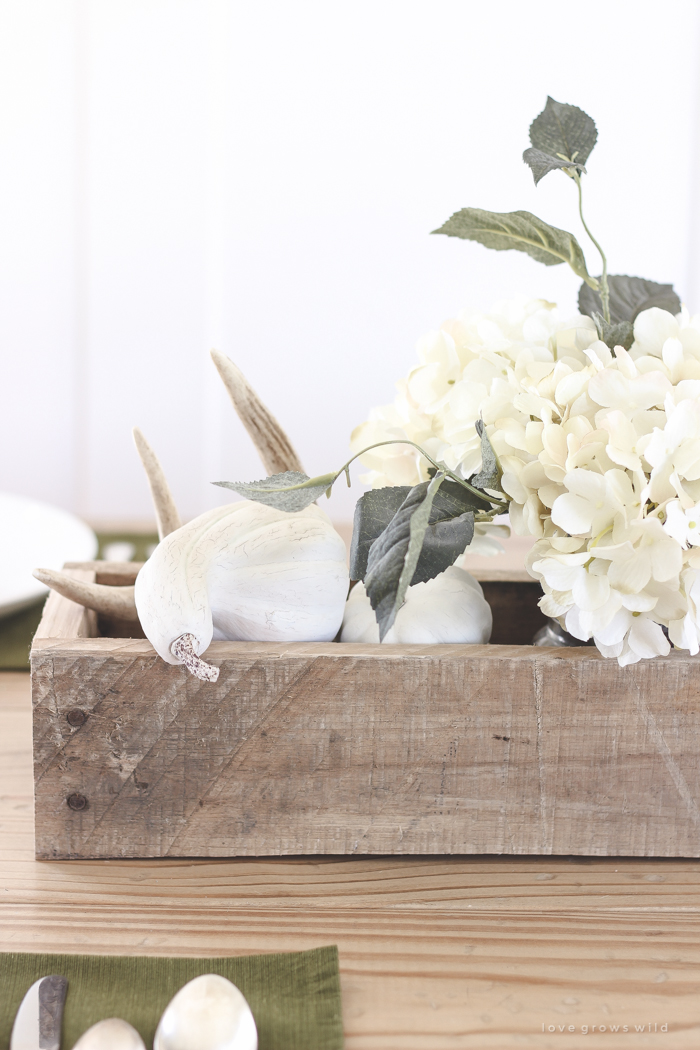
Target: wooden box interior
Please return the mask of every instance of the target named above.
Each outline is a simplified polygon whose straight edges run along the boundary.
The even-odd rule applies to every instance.
[[[477,570],[473,574],[480,582],[486,599],[492,608],[493,618],[492,645],[531,645],[533,636],[546,622],[546,618],[537,605],[542,593],[540,585],[524,572],[503,571],[497,570]],[[66,568],[74,572],[87,573],[95,582],[110,586],[131,584],[135,580],[140,564],[131,562],[121,563],[94,562],[90,563],[67,563]],[[118,638],[143,638],[144,634],[139,624],[102,616],[98,616],[94,636]]]

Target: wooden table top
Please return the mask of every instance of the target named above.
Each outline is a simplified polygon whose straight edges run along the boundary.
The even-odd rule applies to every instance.
[[[284,858],[267,860],[36,862],[33,855],[30,701],[28,674],[0,673],[0,950],[205,956],[299,950],[337,942],[339,947],[347,1050],[510,1050],[517,1047],[661,1047],[676,1050],[700,1046],[700,861],[557,858]]]

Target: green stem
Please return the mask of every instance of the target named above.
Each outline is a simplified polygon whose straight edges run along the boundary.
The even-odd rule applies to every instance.
[[[604,319],[610,324],[609,291],[607,276],[607,260],[602,248],[590,230],[584,218],[582,206],[582,183],[580,173],[574,169],[574,179],[578,188],[579,211],[581,222],[587,234],[597,249],[601,257],[602,263],[602,272],[600,280],[600,293]]]
[[[480,499],[491,503],[497,512],[506,511],[510,501],[509,496],[502,500],[488,494],[482,490],[476,488],[449,468],[445,464],[435,460],[419,445],[407,439],[390,439],[370,445],[354,455],[336,472],[308,478],[304,481],[275,491],[294,491],[306,489],[324,487],[328,496],[336,480],[344,473],[349,482],[349,467],[358,458],[374,448],[394,444],[410,445],[419,451],[435,468],[439,473],[450,478],[455,482]]]
[[[508,501],[500,501],[475,488],[467,481],[452,471],[444,464],[436,461],[419,445],[407,439],[394,439],[376,443],[367,447],[356,454],[339,470],[337,476],[347,470],[354,460],[374,448],[392,444],[402,444],[409,445],[415,448],[439,471],[443,473],[481,499],[488,499],[496,506],[504,510],[508,508]]]

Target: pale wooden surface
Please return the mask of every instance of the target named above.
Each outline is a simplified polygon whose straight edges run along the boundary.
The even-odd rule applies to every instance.
[[[0,950],[192,955],[240,954],[309,948],[331,943],[339,944],[347,1050],[515,1050],[520,1047],[573,1048],[663,1047],[667,1050],[696,1050],[700,1042],[700,862],[681,860],[596,860],[557,858],[346,858],[219,861],[134,861],[36,862],[33,854],[31,739],[28,674],[0,673]],[[579,1034],[580,1025],[643,1024],[668,1022],[666,1035]],[[577,1034],[542,1034],[542,1024],[576,1024]]]

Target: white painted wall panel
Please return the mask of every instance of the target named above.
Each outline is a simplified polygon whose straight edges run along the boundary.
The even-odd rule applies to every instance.
[[[582,10],[557,3],[366,0],[353,2],[205,0],[54,0],[53,4],[1,2],[0,70],[10,88],[3,105],[4,148],[12,163],[0,165],[0,189],[17,203],[0,238],[2,383],[6,404],[0,424],[3,447],[33,417],[29,435],[11,457],[3,456],[0,485],[60,502],[95,518],[146,517],[149,502],[128,433],[139,422],[161,455],[185,516],[225,497],[206,484],[215,477],[259,477],[260,465],[218,386],[206,354],[213,343],[235,358],[289,431],[309,472],[324,471],[344,461],[350,431],[373,405],[392,398],[394,381],[411,366],[417,337],[465,305],[483,306],[521,291],[574,305],[578,281],[563,267],[544,269],[525,257],[427,234],[465,204],[505,211],[523,207],[580,235],[573,185],[553,174],[536,189],[521,158],[529,123],[550,95],[585,107],[601,130],[586,184],[588,222],[607,248],[611,269],[674,283],[692,308],[700,309],[700,212],[697,206],[699,10],[694,0],[668,0],[662,21],[649,0],[630,5],[593,0]],[[328,508],[337,519],[348,518],[356,494],[339,490]],[[30,367],[25,347],[44,354],[43,368]],[[74,414],[75,391],[86,391],[84,417]],[[82,452],[72,445],[73,427],[82,438]],[[598,262],[581,235],[593,271]]]
[[[0,489],[42,497],[67,508],[75,503],[75,294],[74,244],[75,142],[75,37],[72,5],[50,0],[5,0],[0,6]]]
[[[205,171],[206,33],[199,5],[180,0],[144,4],[138,0],[93,4],[89,24],[89,78],[85,88],[90,100],[88,171],[90,399],[90,459],[86,512],[92,516],[130,516],[148,507],[146,490],[130,436],[131,427],[138,423],[169,464],[169,472],[185,500],[199,473],[203,376],[199,365],[205,333],[206,286]]]

